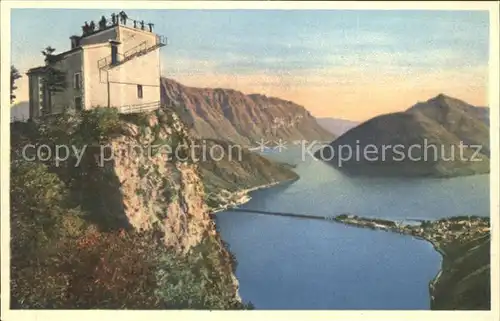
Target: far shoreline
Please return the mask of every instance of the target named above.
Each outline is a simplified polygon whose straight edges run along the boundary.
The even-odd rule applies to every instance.
[[[248,203],[252,198],[249,194],[252,192],[263,189],[266,189],[278,186],[279,185],[293,182],[301,178],[296,178],[280,181],[274,182],[257,186],[250,188],[237,191],[231,194],[239,197],[233,203],[221,206],[217,208],[210,210],[210,215],[214,215],[221,212],[228,211],[241,205]]]
[[[458,245],[475,242],[490,236],[490,232],[489,217],[471,216],[455,216],[433,220],[422,221],[420,225],[413,226],[407,225],[398,225],[395,221],[372,218],[359,217],[354,215],[343,214],[335,217],[334,221],[347,226],[359,228],[366,228],[409,236],[420,240],[424,240],[431,244],[436,252],[440,253],[441,259],[440,268],[436,275],[428,282],[430,301],[430,310],[445,310],[449,308],[445,304],[447,298],[443,299],[443,285],[439,290],[435,290],[446,271],[448,278],[450,273],[456,273],[448,267],[445,271],[445,261],[448,261],[448,265],[453,263],[454,258],[457,254],[455,248]],[[448,295],[452,294],[444,292]]]

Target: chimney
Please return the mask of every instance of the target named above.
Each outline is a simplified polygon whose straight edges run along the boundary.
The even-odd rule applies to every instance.
[[[79,46],[80,44],[80,37],[75,35],[70,37],[71,43],[71,49],[73,49]]]

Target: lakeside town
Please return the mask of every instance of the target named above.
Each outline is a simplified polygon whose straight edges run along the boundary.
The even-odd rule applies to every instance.
[[[490,221],[488,217],[468,216],[458,216],[432,221],[423,220],[418,224],[404,224],[389,220],[361,217],[354,215],[343,214],[335,217],[335,221],[354,226],[389,231],[421,238],[431,242],[436,248],[440,252],[451,243],[459,242],[464,243],[490,233]]]

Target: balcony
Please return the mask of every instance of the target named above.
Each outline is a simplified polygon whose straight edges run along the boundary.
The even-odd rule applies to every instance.
[[[158,109],[162,107],[162,105],[160,101],[153,101],[155,102],[151,102],[140,104],[126,105],[118,107],[119,114],[120,113],[127,113],[125,114],[132,113],[139,113],[152,111]]]

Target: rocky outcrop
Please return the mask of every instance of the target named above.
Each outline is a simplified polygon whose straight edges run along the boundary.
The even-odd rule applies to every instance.
[[[150,229],[157,224],[163,233],[166,244],[184,250],[198,244],[206,231],[214,235],[215,230],[209,217],[204,199],[204,188],[198,173],[198,168],[196,164],[185,161],[178,161],[174,159],[175,151],[170,155],[159,150],[155,152],[154,145],[169,142],[178,141],[176,147],[183,148],[182,144],[190,145],[190,141],[185,128],[175,113],[170,114],[159,112],[145,115],[142,124],[125,123],[124,134],[111,140],[114,155],[120,155],[123,151],[130,152],[130,146],[141,146],[141,153],[130,153],[125,157],[116,157],[112,165],[115,173],[120,182],[119,191],[123,196],[123,204],[124,212],[132,226],[137,229]]]
[[[195,88],[185,86],[171,79],[161,78],[161,92],[162,102],[171,106],[175,106],[183,121],[190,126],[193,133],[200,138],[222,139],[227,140],[247,146],[253,146],[262,139],[269,140],[283,139],[288,141],[299,140],[313,140],[328,141],[332,139],[333,135],[321,127],[316,120],[305,108],[290,101],[258,94],[247,95],[241,92],[230,89]]]

